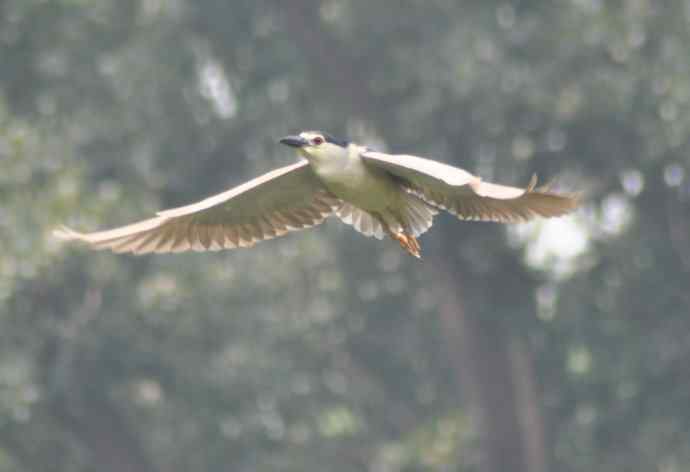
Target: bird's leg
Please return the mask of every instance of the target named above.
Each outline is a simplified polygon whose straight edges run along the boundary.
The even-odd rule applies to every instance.
[[[421,248],[416,238],[411,233],[404,224],[400,224],[400,226],[403,230],[397,232],[391,229],[391,228],[383,217],[379,214],[374,214],[381,224],[384,230],[390,237],[398,242],[402,248],[408,252],[411,255],[417,258],[421,258],[420,252]]]
[[[408,235],[402,232],[398,233],[392,233],[391,237],[399,242],[400,246],[413,256],[417,258],[421,258],[420,250],[420,246],[418,242],[414,236]]]

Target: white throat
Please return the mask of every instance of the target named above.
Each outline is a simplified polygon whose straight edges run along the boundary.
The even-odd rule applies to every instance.
[[[354,145],[350,144],[347,148],[328,143],[329,144],[322,145],[317,149],[301,150],[300,154],[307,159],[314,170],[317,174],[324,177],[331,176],[340,172],[347,172],[348,167],[352,166],[354,162],[359,161],[359,154]]]

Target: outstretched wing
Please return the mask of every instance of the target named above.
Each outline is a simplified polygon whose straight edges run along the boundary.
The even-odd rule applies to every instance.
[[[321,185],[306,161],[277,169],[227,191],[193,204],[157,213],[156,217],[125,226],[105,231],[89,233],[79,233],[63,226],[53,233],[58,238],[85,242],[95,249],[110,249],[116,252],[141,254],[153,252],[159,253],[215,250],[253,246],[256,242],[280,236],[288,232],[318,225],[342,203]]]
[[[442,208],[462,219],[502,222],[506,223],[526,221],[537,216],[548,217],[560,216],[573,210],[578,206],[578,196],[574,194],[556,193],[544,187],[536,189],[536,175],[525,189],[484,182],[480,178],[462,169],[435,161],[410,155],[392,155],[378,152],[366,151],[361,156],[365,163],[388,172],[403,181],[409,191],[419,196],[432,205]]]

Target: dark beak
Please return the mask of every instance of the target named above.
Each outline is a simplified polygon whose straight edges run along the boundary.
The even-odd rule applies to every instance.
[[[293,147],[298,148],[304,147],[310,143],[304,138],[300,136],[287,136],[280,139],[280,143]]]

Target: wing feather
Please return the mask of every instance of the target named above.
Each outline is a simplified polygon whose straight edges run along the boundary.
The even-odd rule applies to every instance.
[[[132,253],[136,254],[218,250],[226,248],[250,247],[258,242],[280,236],[288,232],[310,227],[321,223],[341,205],[341,201],[326,190],[314,174],[305,160],[292,165],[277,169],[227,191],[192,204],[159,212],[155,217],[132,224],[109,230],[89,233],[80,233],[64,226],[54,231],[56,237],[66,240],[82,241],[95,249],[110,249],[115,252]]]
[[[408,191],[432,205],[445,210],[462,219],[510,223],[527,221],[535,217],[551,217],[560,216],[576,209],[579,203],[579,195],[570,193],[558,193],[552,191],[546,186],[537,189],[534,175],[525,189],[486,182],[462,169],[435,161],[411,155],[393,155],[371,151],[362,152],[362,158],[367,164],[386,171],[403,181]]]

